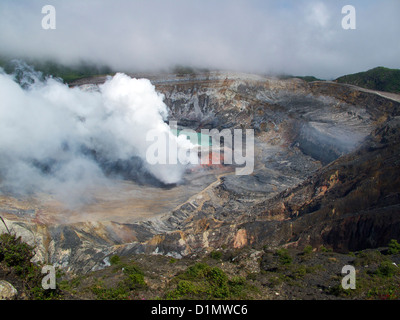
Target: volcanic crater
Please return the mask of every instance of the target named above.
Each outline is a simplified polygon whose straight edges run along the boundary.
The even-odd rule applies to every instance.
[[[254,171],[248,175],[237,175],[232,164],[199,166],[186,171],[181,182],[170,187],[127,178],[118,180],[112,186],[100,186],[88,191],[93,200],[76,208],[68,208],[49,194],[35,194],[25,198],[4,194],[0,196],[0,213],[8,227],[37,248],[35,259],[74,271],[87,272],[107,267],[111,255],[127,256],[139,253],[160,254],[178,258],[191,254],[224,246],[232,248],[253,247],[300,247],[310,244],[327,246],[339,251],[354,250],[385,245],[394,237],[400,226],[399,214],[400,190],[398,150],[400,120],[399,115],[400,100],[397,96],[328,81],[307,82],[296,78],[284,80],[257,75],[222,72],[209,72],[185,76],[173,74],[130,74],[131,77],[149,79],[164,99],[169,111],[168,121],[177,121],[180,128],[189,128],[198,132],[202,129],[254,129]],[[106,76],[77,80],[69,86],[93,91],[106,80]],[[124,171],[127,167],[121,166],[115,170]]]

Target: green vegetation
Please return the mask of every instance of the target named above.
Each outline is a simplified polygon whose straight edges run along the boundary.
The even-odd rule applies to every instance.
[[[320,251],[322,252],[329,253],[327,252],[332,252],[332,249],[330,248],[326,248],[325,246],[321,245],[319,248]]]
[[[375,271],[359,269],[356,278],[356,289],[343,289],[341,282],[342,276],[335,277],[337,285],[331,287],[328,292],[338,297],[346,298],[369,299],[381,300],[392,299],[400,299],[400,272],[399,268],[388,261],[383,261]]]
[[[210,253],[210,257],[216,260],[220,260],[222,257],[222,252],[220,251],[213,251]]]
[[[168,299],[231,299],[246,298],[246,292],[250,290],[255,290],[247,282],[245,278],[236,276],[229,278],[227,274],[219,267],[212,267],[204,263],[197,263],[194,265],[189,267],[182,273],[176,276],[173,282],[176,282],[176,287],[166,293],[165,298]]]
[[[321,79],[317,78],[313,76],[295,76],[295,78],[299,78],[307,82],[320,81],[324,81]]]
[[[292,258],[289,253],[288,250],[283,248],[276,251],[276,253],[279,257],[279,262],[283,265],[288,265],[292,263]]]
[[[134,293],[139,290],[147,290],[147,285],[144,279],[144,272],[134,263],[126,264],[128,263],[122,263],[120,258],[117,256],[113,256],[112,259],[114,263],[113,264],[116,268],[120,270],[122,269],[124,277],[115,285],[109,286],[104,283],[104,281],[98,279],[95,284],[91,286],[90,290],[96,297],[96,299],[103,300],[124,300],[133,297]],[[118,257],[118,259],[114,258]]]
[[[33,263],[30,261],[34,256],[34,248],[30,246],[21,240],[21,237],[17,237],[13,234],[0,234],[0,264],[4,264],[8,271],[9,274],[15,274],[22,289],[29,299],[36,300],[59,299],[62,297],[61,293],[59,289],[51,290],[44,290],[42,287],[43,274],[41,272],[41,266]]]
[[[368,89],[389,92],[400,93],[400,69],[393,69],[382,67],[380,66],[366,71],[353,74],[345,75],[340,77],[335,80],[339,83],[344,83],[354,85]],[[279,75],[278,78],[283,80],[293,78],[298,78],[303,80],[307,82],[320,81],[325,81],[313,76],[303,76],[283,75]]]
[[[205,272],[209,269],[209,266],[207,264],[199,262],[192,266],[190,266],[182,276],[182,278],[190,280],[192,280],[203,276]]]
[[[188,77],[186,76],[192,77],[197,75],[195,74],[204,73],[202,74],[211,72],[210,71],[209,69],[205,68],[201,68],[193,67],[182,65],[176,65],[170,70],[171,72],[176,74],[179,77]]]
[[[18,60],[2,57],[0,57],[0,67],[2,67],[6,73],[11,74],[15,71],[19,61],[23,61],[34,68],[37,71],[41,72],[45,78],[51,76],[57,78],[61,78],[65,83],[69,83],[75,80],[83,78],[101,75],[112,74],[113,72],[110,67],[106,66],[100,66],[93,63],[83,61],[73,65],[66,65],[59,63],[55,61],[48,60],[44,61],[34,60],[30,59]]]
[[[388,250],[388,254],[392,255],[395,254],[399,253],[400,251],[400,244],[396,241],[398,240],[393,239],[391,240],[390,241],[388,245],[389,249]]]
[[[270,299],[276,296],[286,299],[320,298],[333,295],[339,298],[352,299],[400,299],[400,268],[394,263],[399,257],[399,243],[393,239],[388,243],[388,250],[374,250],[370,249],[356,252],[351,255],[337,253],[330,250],[313,250],[312,246],[306,246],[303,250],[282,248],[273,250],[267,248],[257,260],[250,258],[250,252],[245,249],[216,250],[196,260],[147,255],[137,255],[135,261],[116,255],[110,257],[110,267],[83,275],[62,274],[58,271],[57,290],[44,290],[41,286],[41,266],[30,261],[34,254],[33,248],[14,235],[8,234],[0,234],[0,272],[8,275],[5,280],[17,285],[18,292],[28,299],[88,299],[111,300],[148,299],[197,299],[201,300],[220,299]],[[356,268],[356,289],[343,289],[341,282],[343,278],[342,267],[349,264]],[[259,269],[254,267],[254,262],[259,263]]]
[[[357,266],[366,266],[377,263],[381,263],[385,261],[388,261],[388,257],[385,256],[378,251],[376,250],[368,250],[366,251],[362,251],[357,255],[355,260],[354,261],[354,265]]]
[[[275,288],[284,285],[295,287],[303,287],[303,281],[306,281],[307,277],[317,273],[320,271],[324,270],[323,266],[319,264],[311,265],[309,263],[314,256],[312,246],[306,246],[303,250],[303,252],[299,252],[295,254],[284,248],[278,249],[273,253],[273,260],[269,260],[270,266],[274,265],[275,261],[278,263],[275,267],[270,267],[266,269],[270,271],[261,271],[267,278],[267,283],[270,288]]]
[[[377,250],[366,250],[358,253],[353,263],[357,270],[358,270],[356,278],[356,289],[352,290],[347,290],[343,289],[340,282],[342,277],[337,276],[337,285],[330,288],[329,293],[339,297],[350,298],[375,299],[379,300],[396,299],[400,299],[400,268],[393,263],[389,256],[383,254]],[[394,244],[394,241],[389,242]]]
[[[387,261],[383,261],[379,266],[375,273],[377,275],[381,277],[392,277],[397,273],[398,269],[399,268],[392,263],[393,262]]]
[[[110,259],[110,261],[109,259],[111,265],[116,265],[122,262],[121,261],[121,260],[119,256],[117,255],[113,255]]]
[[[5,234],[0,234],[0,261],[3,261],[6,265],[10,267],[14,267],[17,274],[22,276],[26,276],[28,274],[32,271],[32,265],[29,260],[34,256],[33,250],[34,248],[25,243],[21,241],[21,237],[16,237],[15,235]]]
[[[369,89],[383,91],[391,92],[400,93],[400,69],[391,69],[383,67],[377,67],[367,71],[343,76],[336,79],[337,82],[342,83],[350,84],[358,86]]]
[[[278,78],[284,80],[288,79],[295,78],[301,79],[307,82],[320,81],[325,81],[322,79],[320,79],[313,76],[302,76],[284,75],[279,75]]]
[[[195,75],[195,71],[192,67],[180,65],[176,65],[172,70],[173,73],[177,74],[177,76],[186,76]]]
[[[126,265],[122,268],[124,268],[124,274],[128,277],[124,281],[125,284],[130,290],[143,289],[147,286],[144,280],[144,272],[137,266],[133,264],[134,265]]]
[[[303,250],[303,254],[306,255],[310,255],[313,251],[313,249],[311,245],[307,245]]]
[[[375,287],[371,289],[367,292],[367,297],[368,299],[389,300],[400,300],[400,287],[398,284],[394,283],[388,283],[386,286],[382,287]]]
[[[170,264],[176,263],[177,261],[178,260],[172,257],[169,261]]]

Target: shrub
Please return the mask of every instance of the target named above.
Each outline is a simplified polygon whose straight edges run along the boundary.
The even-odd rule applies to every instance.
[[[313,249],[311,245],[307,245],[303,250],[303,253],[306,255],[311,254],[313,251]]]
[[[166,293],[165,297],[168,299],[217,299],[244,298],[249,287],[244,277],[233,276],[230,280],[226,273],[221,269],[217,267],[211,267],[204,263],[196,263],[195,265],[188,267],[186,271],[178,276],[177,276],[176,280],[178,280],[176,288]]]
[[[142,289],[146,287],[147,286],[145,281],[144,280],[144,274],[143,272],[138,266],[134,265],[127,265],[129,266],[124,266],[124,275],[125,273],[127,275],[127,279],[125,279],[124,283],[129,290]]]
[[[249,280],[257,280],[258,274],[257,272],[253,272],[248,274],[247,275],[246,279]]]
[[[227,283],[228,279],[228,278],[224,271],[217,267],[213,267],[209,272],[207,272],[206,276],[209,282],[217,286],[223,285]]]
[[[5,263],[9,266],[15,266],[21,263],[31,259],[33,256],[32,249],[34,248],[21,241],[21,237],[17,237],[14,235],[4,234],[0,234],[0,254]]]
[[[178,284],[176,289],[176,293],[181,296],[189,294],[194,294],[198,293],[198,290],[196,286],[192,282],[185,280],[180,280]]]
[[[137,265],[133,264],[131,265],[124,265],[124,273],[128,275],[133,274],[137,274],[144,275],[144,273]]]
[[[400,252],[400,244],[396,241],[398,240],[393,239],[391,240],[390,241],[388,245],[389,249],[388,250],[388,254],[396,254]]]
[[[400,298],[400,286],[393,284],[387,287],[381,288],[374,288],[370,289],[367,293],[368,298],[384,300],[399,300]]]
[[[375,250],[371,251],[363,251],[357,254],[356,258],[353,263],[357,266],[362,266],[376,264],[382,263],[383,261],[387,261],[387,257],[383,256],[378,250]]]
[[[120,300],[128,298],[128,297],[130,293],[128,289],[125,287],[123,282],[118,283],[118,285],[114,288],[105,288],[102,282],[100,280],[98,283],[94,285],[91,289],[92,293],[96,295],[97,299],[104,300]]]
[[[195,74],[195,70],[188,66],[178,65],[173,68],[173,72],[177,74],[179,76],[189,75],[193,75]]]
[[[21,237],[16,237],[15,235],[5,234],[0,234],[0,261],[4,261],[7,266],[15,268],[17,274],[22,275],[30,272],[32,267],[30,261],[34,255],[33,250],[34,248],[23,242],[22,243]]]
[[[125,278],[117,283],[115,287],[111,288],[105,287],[102,281],[98,281],[96,284],[91,287],[91,291],[96,295],[97,299],[106,300],[118,300],[125,299],[129,298],[134,290],[146,289],[147,285],[144,279],[144,273],[138,266],[134,265],[127,265],[123,264],[123,271],[126,276]]]
[[[178,283],[176,288],[166,294],[166,299],[181,299],[196,298],[205,294],[206,294],[207,288],[200,282],[201,283],[194,282],[187,280],[180,280]]]
[[[119,256],[117,255],[113,255],[110,259],[110,264],[112,265],[116,265],[121,263],[121,260]]]
[[[283,248],[276,251],[276,255],[277,254],[279,258],[279,262],[283,265],[288,265],[292,263],[292,258],[289,254],[288,250]]]
[[[328,293],[334,295],[338,297],[350,297],[353,292],[353,290],[346,289],[345,290],[341,284],[338,284],[333,286],[328,289]]]
[[[308,271],[305,265],[300,265],[298,266],[292,270],[291,277],[294,279],[301,279],[306,275]]]
[[[53,290],[44,290],[42,287],[41,282],[43,278],[40,267],[30,261],[33,257],[35,255],[33,250],[34,248],[21,240],[21,237],[17,237],[12,234],[0,234],[0,262],[4,262],[7,266],[12,268],[22,281],[24,289],[24,294],[26,294],[29,299],[57,299],[61,297],[61,293],[59,289]]]
[[[272,288],[281,284],[284,282],[284,275],[280,274],[276,274],[278,275],[275,275],[270,278],[269,277],[268,286]]]
[[[177,261],[177,259],[172,257],[169,261],[170,264],[176,263]]]
[[[324,247],[326,246],[321,245],[320,247],[320,251],[323,252],[327,253],[328,252],[332,252],[332,249],[328,248]]]
[[[397,270],[398,272],[398,267],[393,264],[392,262],[388,261],[383,261],[378,268],[375,273],[379,276],[384,277],[391,277],[396,274]]]
[[[203,263],[197,263],[193,266],[190,266],[186,271],[184,275],[188,278],[196,278],[203,275],[206,271],[210,269],[210,268],[207,264]]]
[[[213,251],[210,253],[210,257],[216,260],[217,260],[221,259],[222,255],[222,252],[220,251]]]
[[[246,279],[242,277],[236,276],[229,280],[228,282],[230,293],[231,295],[236,296],[241,296],[246,287]]]
[[[224,271],[217,267],[213,268],[207,272],[206,277],[210,285],[209,292],[213,297],[218,298],[227,298],[230,294],[229,288],[228,285],[228,278]]]

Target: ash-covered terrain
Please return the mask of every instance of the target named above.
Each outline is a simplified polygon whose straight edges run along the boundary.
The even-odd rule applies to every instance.
[[[176,120],[180,126],[200,132],[201,129],[255,129],[254,172],[249,175],[236,175],[232,165],[200,166],[186,171],[180,183],[165,186],[127,178],[105,188],[100,185],[91,190],[92,201],[73,208],[66,207],[50,194],[38,193],[20,196],[4,193],[0,197],[0,213],[9,229],[37,248],[34,260],[60,267],[65,270],[82,274],[109,266],[111,256],[129,257],[135,254],[159,254],[177,259],[223,248],[237,249],[250,248],[254,249],[287,247],[301,249],[308,245],[315,247],[324,246],[340,252],[353,251],[384,246],[392,239],[399,239],[400,220],[399,137],[399,97],[338,83],[321,81],[307,83],[299,79],[282,80],[255,75],[217,72],[210,72],[187,76],[168,74],[132,74],[131,77],[149,79],[168,108],[168,121]],[[104,76],[79,80],[69,85],[76,90],[94,91],[107,80]],[[124,172],[125,164],[118,166],[113,169]],[[0,232],[6,232],[5,225],[0,223]]]

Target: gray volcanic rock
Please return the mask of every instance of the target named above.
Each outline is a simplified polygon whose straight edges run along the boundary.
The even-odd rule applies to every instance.
[[[18,293],[14,286],[8,282],[3,280],[0,280],[0,300],[11,300],[15,298]]]

